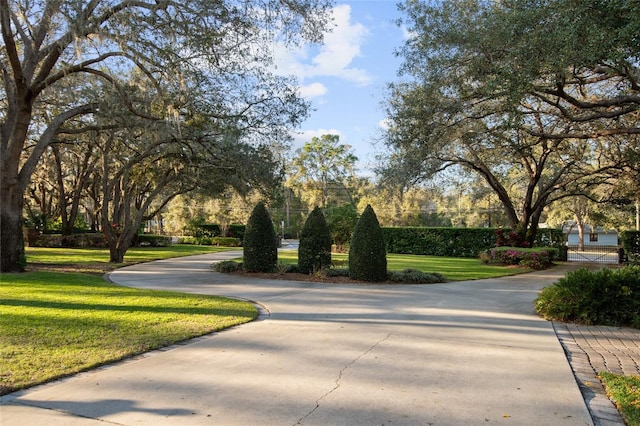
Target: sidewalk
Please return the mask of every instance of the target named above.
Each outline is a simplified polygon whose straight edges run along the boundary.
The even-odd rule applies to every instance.
[[[598,372],[608,372],[620,375],[640,375],[640,329],[599,326],[588,326],[572,324],[554,323],[554,329],[564,349],[595,425],[612,426],[623,426],[624,422],[615,406],[606,395],[604,388],[597,376]]]

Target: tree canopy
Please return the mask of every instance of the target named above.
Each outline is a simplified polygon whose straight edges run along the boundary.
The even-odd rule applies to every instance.
[[[410,78],[390,86],[388,108],[391,124],[386,140],[393,154],[383,170],[400,169],[401,184],[413,176],[423,179],[452,166],[462,166],[480,175],[494,191],[503,205],[511,226],[532,239],[545,207],[561,198],[576,195],[595,185],[614,185],[627,165],[629,150],[636,146],[640,113],[640,3],[632,1],[513,0],[498,2],[460,0],[443,2],[407,1],[402,7],[411,36],[399,53],[405,60],[402,70]]]
[[[2,272],[21,270],[24,252],[21,238],[22,214],[25,193],[38,163],[49,146],[61,135],[78,135],[87,131],[108,132],[108,137],[120,138],[119,129],[134,129],[126,143],[133,147],[141,138],[150,142],[136,151],[142,154],[174,142],[197,141],[203,151],[229,135],[245,143],[283,142],[283,136],[306,115],[308,106],[298,95],[293,80],[270,73],[273,43],[295,43],[302,40],[319,41],[328,18],[329,0],[209,1],[205,0],[134,2],[115,0],[34,2],[25,0],[0,0],[0,29],[4,45],[0,49],[0,70],[3,80],[0,96],[0,169]],[[173,162],[183,159],[193,150],[183,145],[174,149]],[[80,137],[75,143],[85,143]]]
[[[290,180],[300,186],[301,192],[311,206],[318,205],[322,207],[327,207],[330,200],[337,201],[339,193],[346,194],[349,203],[354,204],[349,183],[350,179],[354,179],[355,165],[357,158],[353,153],[350,145],[339,143],[340,139],[338,135],[325,134],[320,137],[314,137],[301,148],[296,151],[296,155],[292,161],[292,175]]]

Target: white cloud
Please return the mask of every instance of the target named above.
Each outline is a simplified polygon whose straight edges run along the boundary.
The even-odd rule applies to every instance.
[[[328,93],[328,89],[325,85],[316,82],[311,84],[300,87],[299,92],[300,92],[300,96],[304,98],[309,99],[322,96]]]
[[[361,56],[361,47],[370,34],[368,29],[363,24],[351,22],[351,7],[345,3],[332,8],[333,30],[324,34],[324,43],[318,48],[313,49],[309,46],[305,46],[296,50],[286,49],[280,46],[276,48],[274,53],[278,72],[282,74],[295,75],[301,80],[317,77],[334,77],[353,82],[360,85],[370,84],[374,78],[367,70],[351,66],[354,59]]]
[[[416,37],[416,33],[414,31],[410,31],[408,27],[404,24],[403,23],[400,27],[400,28],[402,32],[402,36],[403,40],[408,40],[413,39]]]
[[[385,130],[389,130],[391,125],[391,120],[388,118],[384,118],[378,122],[378,127],[381,129]]]
[[[343,136],[342,132],[336,129],[324,129],[320,129],[312,130],[306,130],[299,132],[295,132],[292,134],[293,140],[294,138],[293,144],[296,149],[303,146],[306,143],[311,141],[313,137],[320,137],[325,134],[338,135],[342,140]]]

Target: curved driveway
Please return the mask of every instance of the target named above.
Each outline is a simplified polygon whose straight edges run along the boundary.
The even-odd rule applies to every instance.
[[[514,425],[591,425],[591,418],[551,324],[536,317],[531,304],[540,289],[565,274],[562,268],[505,278],[432,285],[342,285],[274,280],[254,280],[212,272],[208,266],[215,260],[239,256],[235,251],[159,261],[123,268],[110,274],[111,281],[128,286],[230,296],[254,301],[264,307],[260,320],[119,363],[3,398],[1,424],[16,424],[229,425],[474,425],[497,424]]]

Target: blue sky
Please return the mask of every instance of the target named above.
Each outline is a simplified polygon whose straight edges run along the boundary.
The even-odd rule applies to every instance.
[[[373,141],[380,136],[380,128],[385,118],[382,103],[387,83],[396,80],[401,61],[393,52],[403,44],[405,33],[394,22],[400,17],[395,0],[357,0],[343,1],[337,0],[333,10],[334,25],[333,31],[325,34],[325,43],[320,46],[305,46],[297,50],[280,51],[277,55],[278,72],[295,75],[299,78],[301,94],[312,103],[314,110],[294,138],[294,149],[301,146],[313,137],[331,133],[339,135],[341,143],[351,145],[359,161],[359,174],[368,174],[376,152],[381,150],[382,146],[374,146]]]

